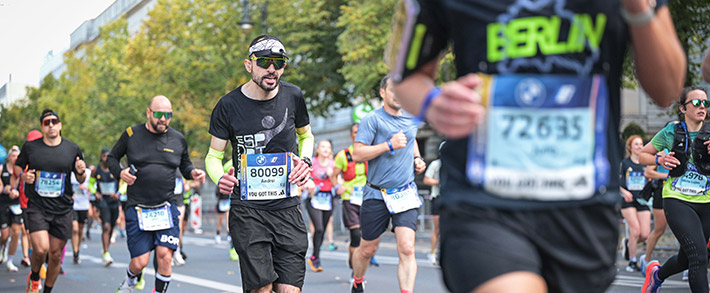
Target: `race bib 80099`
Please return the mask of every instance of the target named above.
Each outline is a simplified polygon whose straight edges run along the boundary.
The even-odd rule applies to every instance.
[[[560,75],[545,75],[515,74],[511,75],[483,76],[484,83],[481,87],[482,104],[487,107],[486,121],[470,136],[467,163],[467,176],[472,183],[495,195],[507,198],[549,201],[556,200],[577,200],[589,198],[608,184],[609,166],[606,154],[606,139],[608,94],[604,77],[600,75],[587,77]]]
[[[290,173],[292,165],[292,153],[272,153],[268,154],[241,154],[241,171],[240,194],[242,200],[265,200],[282,199],[291,196],[291,190],[298,190],[288,182],[288,174]]]

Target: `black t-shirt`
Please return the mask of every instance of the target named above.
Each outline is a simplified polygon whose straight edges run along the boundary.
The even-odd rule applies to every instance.
[[[303,95],[300,88],[281,80],[278,92],[274,98],[264,101],[253,100],[243,94],[240,86],[221,98],[213,110],[210,122],[209,133],[218,138],[230,141],[232,146],[235,170],[239,178],[241,154],[254,154],[291,152],[298,156],[298,145],[296,129],[309,125],[309,117]],[[242,205],[254,208],[272,210],[282,209],[298,205],[300,200],[296,197],[274,200],[241,200],[239,186],[235,186],[231,198],[231,203],[235,205]]]
[[[73,211],[73,191],[71,181],[71,172],[76,172],[75,166],[76,158],[78,157],[83,160],[83,156],[78,146],[74,143],[66,139],[62,138],[61,144],[54,146],[47,146],[42,139],[24,143],[15,165],[23,169],[27,166],[27,170],[35,170],[35,182],[32,184],[25,183],[25,193],[28,199],[28,209],[43,210],[48,213],[53,214],[62,214]]]
[[[646,182],[646,177],[645,179],[644,172],[645,166],[635,163],[628,157],[621,161],[619,173],[620,186],[629,191],[634,195],[634,198],[639,198],[640,192],[643,188]]]
[[[116,194],[118,191],[118,182],[110,171],[111,170],[104,171],[99,165],[91,176],[96,178],[96,189],[98,193],[102,195],[102,200],[103,200],[109,203],[113,203],[118,202],[112,196],[112,194]],[[111,190],[105,191],[102,188],[103,185],[109,187],[112,186]]]
[[[6,205],[19,204],[19,198],[11,199],[9,194],[4,192],[8,185],[9,187],[10,185],[10,180],[12,176],[12,175],[8,169],[7,164],[3,164],[5,165],[2,165],[2,171],[0,174],[0,178],[2,181],[3,185],[3,189],[0,193],[0,205]]]
[[[121,167],[118,162],[123,156],[127,156],[127,162],[134,165],[137,169],[136,180],[133,185],[129,185],[127,189],[127,206],[134,206],[138,204],[153,205],[168,201],[173,197],[175,185],[176,169],[180,170],[184,178],[192,179],[191,172],[194,168],[188,154],[188,145],[183,135],[170,127],[166,133],[156,134],[149,131],[144,122],[127,128],[113,147],[108,157],[107,162],[112,173],[115,178],[120,178]]]
[[[595,169],[609,180],[603,186],[594,188],[594,196],[579,200],[534,200],[499,196],[484,190],[479,183],[474,184],[468,179],[466,166],[469,152],[469,138],[448,140],[442,151],[442,183],[440,204],[453,206],[463,204],[512,210],[557,208],[569,206],[581,206],[598,203],[613,205],[618,202],[619,177],[616,169],[622,158],[622,146],[618,134],[620,123],[620,92],[623,60],[630,40],[629,28],[620,15],[621,2],[617,1],[592,1],[580,0],[531,2],[508,0],[497,1],[481,0],[419,0],[420,12],[411,33],[413,37],[404,44],[410,50],[401,55],[411,57],[395,70],[395,80],[398,74],[405,78],[438,56],[451,40],[458,77],[471,73],[500,74],[559,74],[581,76],[601,75],[605,78],[608,91],[608,103],[600,107],[606,110],[606,119],[600,119],[605,125],[605,133],[595,139],[599,143],[596,149],[602,151],[602,159],[593,161],[605,163],[605,167]],[[505,127],[508,121],[501,119],[493,122]],[[533,130],[541,125],[534,123],[525,129]],[[481,169],[471,168],[468,172],[475,172]],[[512,157],[520,156],[515,153],[508,153]],[[658,1],[659,7],[667,1]]]

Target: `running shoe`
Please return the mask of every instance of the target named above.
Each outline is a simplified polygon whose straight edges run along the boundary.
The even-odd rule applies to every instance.
[[[312,270],[312,271],[317,272],[323,271],[323,269],[320,263],[320,260],[314,256],[311,256],[308,260],[308,264],[309,264]]]
[[[645,277],[646,269],[648,264],[646,261],[646,254],[643,254],[640,258],[640,268],[642,276]]]
[[[135,287],[136,290],[137,284],[135,286],[131,286],[128,284],[129,282],[126,277],[124,280],[121,284],[119,288],[117,289],[116,293],[132,293]],[[143,289],[141,288],[142,289],[137,289],[139,290]]]
[[[623,241],[624,244],[623,249],[623,255],[625,260],[629,260],[630,259],[629,254],[628,242],[628,238],[624,238]]]
[[[660,263],[655,260],[649,263],[647,269],[646,274],[645,281],[642,288],[642,293],[658,293],[660,288],[663,281],[658,279],[658,271],[660,267]]]
[[[335,243],[331,242],[328,247],[329,252],[330,251],[334,251],[337,250],[338,247],[337,246]]]
[[[31,271],[27,276],[27,285],[25,293],[39,293],[40,288],[41,284],[41,280],[33,281],[30,279]]]
[[[380,265],[380,263],[376,260],[374,256],[370,259],[370,265],[372,266],[379,267]]]
[[[115,233],[112,233],[111,237],[110,238],[110,242],[111,244],[115,244],[116,242],[116,237]]]
[[[176,266],[183,266],[185,263],[185,261],[180,253],[176,252],[175,252],[173,256],[173,265]]]
[[[227,243],[232,244],[232,240],[231,235],[228,234],[226,238],[226,242],[229,242]]]
[[[239,261],[239,256],[235,249],[236,248],[232,248],[231,247],[229,256],[231,261]]]
[[[90,224],[86,231],[85,235],[86,235],[85,239],[87,240],[91,240],[90,231]]]
[[[635,272],[640,270],[636,262],[634,261],[630,261],[627,267],[626,266],[626,271],[629,272]]]
[[[437,258],[435,253],[428,253],[427,256],[428,260],[430,261],[432,265],[437,265]]]
[[[60,268],[59,275],[65,275],[66,273],[63,269],[63,268],[60,264]]]
[[[687,269],[683,271],[682,280],[684,281],[688,281],[689,277],[688,275],[688,271]]]
[[[214,240],[216,245],[217,244],[221,244],[221,239],[220,235],[215,235]]]
[[[145,275],[144,273],[145,269],[143,269],[136,284],[135,285],[135,289],[140,291],[144,289],[145,285]]]
[[[13,264],[13,262],[9,261],[8,261],[6,265],[7,271],[12,272],[17,272],[19,270],[18,267]]]
[[[109,252],[104,252],[102,259],[104,266],[109,267],[114,261]]]
[[[351,293],[360,293],[364,292],[364,282],[362,283],[358,283],[352,282],[351,291]]]
[[[125,230],[121,229],[119,229],[119,234],[121,239],[126,238],[126,234]]]
[[[29,267],[31,266],[31,262],[29,258],[30,257],[24,257],[22,261],[21,260],[21,265],[25,267]]]
[[[73,263],[76,264],[80,264],[81,262],[79,255],[80,254],[75,254],[73,257]]]

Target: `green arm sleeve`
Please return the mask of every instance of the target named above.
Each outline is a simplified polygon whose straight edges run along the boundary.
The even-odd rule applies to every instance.
[[[126,194],[127,190],[127,186],[129,186],[122,180],[120,180],[119,183],[119,193],[122,194]]]
[[[224,173],[227,173],[232,166],[233,168],[233,159],[230,159],[230,160],[226,162],[223,166]]]
[[[208,153],[205,159],[205,164],[206,170],[208,174],[214,183],[218,185],[219,180],[225,172],[223,171],[222,164],[222,160],[224,157],[224,151],[219,151],[209,147]]]
[[[299,157],[303,158],[306,157],[311,158],[313,155],[314,140],[314,136],[311,131],[309,131],[303,134],[296,134],[298,135],[299,145]]]
[[[93,194],[97,193],[96,183],[96,179],[95,177],[91,177],[89,180],[88,190]]]

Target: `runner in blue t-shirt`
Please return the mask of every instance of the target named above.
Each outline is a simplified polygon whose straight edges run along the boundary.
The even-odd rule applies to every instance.
[[[422,204],[414,180],[415,173],[419,174],[425,171],[426,165],[420,154],[416,140],[417,127],[413,122],[412,116],[402,110],[397,98],[392,91],[392,81],[388,75],[381,80],[379,93],[384,102],[383,107],[373,111],[361,121],[354,143],[352,157],[355,162],[368,161],[367,180],[360,212],[362,242],[355,251],[352,260],[354,281],[351,292],[363,292],[362,284],[369,260],[376,252],[382,235],[391,221],[396,238],[399,258],[399,285],[403,293],[414,289],[417,267],[414,251],[415,232],[417,227],[418,209]]]

